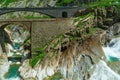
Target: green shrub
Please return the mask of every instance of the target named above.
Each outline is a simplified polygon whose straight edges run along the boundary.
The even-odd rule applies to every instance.
[[[4,3],[5,6],[9,5],[10,3],[18,1],[19,0],[0,0],[0,4]]]
[[[63,6],[71,3],[75,0],[62,0],[56,3],[57,6]]]
[[[109,6],[116,5],[120,5],[120,0],[101,0],[93,2],[92,2],[88,4],[82,4],[82,6],[84,6],[88,7],[88,6],[92,8],[104,6]]]
[[[45,55],[44,51],[40,48],[36,48],[37,52],[36,54],[37,54],[35,57],[30,60],[30,64],[33,68],[37,63],[41,63],[41,62],[45,56]]]

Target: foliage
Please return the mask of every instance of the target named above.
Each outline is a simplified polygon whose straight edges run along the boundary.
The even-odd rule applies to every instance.
[[[86,24],[82,21],[89,17],[94,15],[92,14],[94,13],[88,13],[90,14],[83,15],[75,18],[74,21],[74,22],[78,22],[77,25],[77,27],[81,28],[79,29],[84,29],[85,25]]]
[[[95,27],[89,29],[89,33],[92,34],[97,30],[97,28],[93,28]]]
[[[31,37],[29,35],[29,38],[28,36],[26,40],[25,38],[24,44],[28,44],[29,46]]]
[[[120,5],[120,0],[101,0],[93,2],[92,2],[88,4],[82,4],[82,6],[91,7],[92,8],[104,6],[109,6],[116,5]]]
[[[61,0],[57,2],[56,5],[59,6],[63,6],[71,3],[75,0]]]
[[[37,63],[41,63],[41,62],[45,56],[45,55],[44,51],[40,48],[36,48],[37,53],[36,51],[37,55],[35,57],[30,60],[30,64],[33,68]]]
[[[0,4],[4,3],[5,6],[9,5],[10,3],[18,1],[19,0],[0,0]]]
[[[84,35],[91,35],[95,33],[98,29],[99,28],[91,27],[93,28],[89,28],[89,32],[84,32]]]
[[[74,19],[75,22],[80,21],[84,19],[89,17],[89,16],[93,15],[92,11],[91,13],[84,15],[77,17]]]

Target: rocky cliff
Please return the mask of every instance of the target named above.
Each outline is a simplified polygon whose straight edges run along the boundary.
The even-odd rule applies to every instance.
[[[83,80],[119,80],[120,78],[120,77],[117,71],[118,70],[117,66],[111,66],[115,64],[115,63],[108,62],[103,51],[102,47],[107,41],[108,43],[108,39],[107,35],[110,36],[111,36],[111,32],[115,35],[120,33],[119,28],[120,27],[118,21],[119,23],[118,13],[118,9],[117,12],[116,12],[115,8],[117,9],[116,7],[99,7],[97,9],[93,10],[92,14],[89,14],[85,16],[79,17],[74,19],[74,25],[73,23],[74,28],[71,30],[70,30],[63,35],[60,35],[51,41],[49,45],[46,45],[43,49],[44,54],[40,52],[40,54],[46,55],[43,57],[35,57],[32,62],[32,60],[26,60],[20,68],[19,71],[20,71],[20,75],[26,80],[28,79],[37,80]],[[59,73],[60,74],[59,77],[54,77],[54,76]],[[34,65],[34,60],[35,62],[37,59],[37,61]],[[30,63],[33,66],[31,67],[30,68]]]
[[[37,54],[36,56],[31,59],[25,60],[22,65],[19,69],[20,75],[21,76],[23,80],[120,80],[119,62],[115,62],[113,63],[107,60],[105,53],[103,51],[102,46],[107,46],[107,42],[108,44],[112,38],[116,37],[120,37],[119,35],[120,31],[120,19],[119,15],[120,15],[119,7],[113,6],[109,7],[100,7],[94,8],[82,13],[80,12],[76,13],[78,17],[72,19],[74,23],[72,25],[72,29],[68,30],[69,31],[61,35],[56,36],[50,43],[49,41],[49,45],[44,46],[43,48],[36,52]],[[47,4],[51,5],[49,6],[54,6],[57,0],[46,0],[42,1],[38,0],[27,0],[21,1],[19,0],[14,2],[6,3],[8,1],[6,0],[1,3],[1,7],[35,7],[48,6]],[[37,13],[25,12],[14,12],[16,13],[12,13],[6,14],[1,16],[0,19],[19,18],[29,18],[32,16],[36,17],[41,16],[45,16]],[[9,65],[8,61],[5,55],[1,55],[2,53],[1,51],[0,54],[0,75],[0,80],[5,80],[3,78],[4,74],[8,71]],[[7,69],[2,69],[5,67]],[[78,14],[82,14],[82,16],[80,15]]]

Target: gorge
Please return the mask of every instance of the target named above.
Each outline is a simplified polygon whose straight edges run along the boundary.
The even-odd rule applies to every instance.
[[[31,25],[33,26],[31,32],[26,29],[26,27],[23,27],[24,25],[13,23],[10,24],[4,27],[5,35],[8,35],[7,38],[8,41],[4,42],[5,47],[6,51],[7,52],[3,51],[3,47],[1,44],[0,49],[0,80],[120,80],[120,67],[119,69],[120,62],[119,64],[120,58],[120,19],[119,14],[120,16],[120,10],[119,6],[98,6],[94,8],[88,8],[84,11],[83,12],[79,10],[75,15],[76,17],[69,18],[65,19],[56,19],[52,21],[47,20],[47,22],[44,22],[44,20],[38,24],[35,21],[35,23]],[[21,16],[14,13],[13,12],[12,16],[14,15]],[[1,16],[1,19],[5,17],[6,16]],[[9,14],[6,18],[10,18]],[[2,29],[1,26],[0,29]],[[41,37],[41,39],[37,39],[40,38]],[[36,24],[37,26],[34,25]]]

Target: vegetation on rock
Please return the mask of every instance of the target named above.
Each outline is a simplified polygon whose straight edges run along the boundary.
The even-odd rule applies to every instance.
[[[59,1],[55,4],[58,6],[64,6],[73,2],[75,0],[57,0]]]
[[[104,6],[102,7],[109,6],[116,6],[114,5],[120,6],[120,0],[98,0],[100,1],[91,2],[91,3],[86,5],[86,4],[81,5],[83,6],[86,7],[84,6],[94,8],[96,7],[99,7]]]
[[[37,54],[35,57],[30,60],[30,64],[33,68],[37,63],[41,63],[41,62],[45,56],[45,55],[44,51],[40,48],[35,49],[36,52],[34,53]]]
[[[51,76],[44,79],[45,80],[61,80],[62,79],[63,80],[63,76],[58,72],[55,73],[55,74]]]

